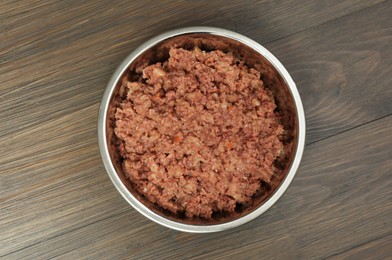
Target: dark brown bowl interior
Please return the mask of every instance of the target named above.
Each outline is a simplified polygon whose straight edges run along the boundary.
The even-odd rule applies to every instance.
[[[135,197],[152,211],[171,220],[187,224],[204,225],[220,224],[237,219],[251,212],[260,206],[276,191],[280,184],[284,179],[294,159],[297,145],[298,133],[298,119],[295,104],[290,90],[286,83],[270,62],[259,53],[246,45],[226,37],[209,34],[184,34],[186,35],[177,36],[170,38],[158,43],[153,47],[143,53],[132,62],[129,67],[118,82],[111,98],[107,116],[106,129],[107,134],[106,138],[112,163],[122,181],[131,193]],[[261,72],[261,77],[266,87],[270,89],[274,94],[278,112],[281,114],[284,131],[283,141],[284,145],[284,152],[282,156],[275,161],[277,170],[270,184],[262,183],[263,189],[255,196],[252,205],[239,205],[234,214],[227,215],[223,214],[214,214],[213,219],[207,221],[199,218],[188,219],[181,215],[175,215],[150,202],[133,188],[132,184],[125,176],[122,169],[122,160],[117,150],[118,141],[113,131],[114,123],[114,115],[116,108],[123,98],[122,80],[134,80],[138,78],[142,69],[147,65],[167,60],[169,56],[168,52],[171,47],[181,47],[187,49],[192,49],[196,46],[203,50],[209,51],[214,50],[220,50],[224,52],[230,52],[245,61],[247,65]]]

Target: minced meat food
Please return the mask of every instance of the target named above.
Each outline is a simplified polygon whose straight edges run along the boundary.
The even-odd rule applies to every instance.
[[[260,190],[262,183],[269,183],[275,171],[274,161],[284,149],[281,140],[283,128],[279,121],[279,114],[275,112],[276,106],[272,92],[264,87],[260,72],[250,68],[231,54],[217,50],[208,52],[199,49],[187,50],[180,48],[171,48],[169,52],[170,57],[167,61],[150,65],[144,68],[139,79],[134,82],[129,81],[125,82],[127,94],[116,109],[115,116],[115,134],[119,142],[118,151],[123,160],[122,167],[125,174],[139,193],[157,205],[176,214],[185,214],[188,218],[197,217],[209,220],[214,212],[229,214],[235,211],[237,205],[247,205]]]

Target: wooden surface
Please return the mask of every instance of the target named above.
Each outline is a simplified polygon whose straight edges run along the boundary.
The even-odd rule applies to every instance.
[[[299,1],[109,1],[1,0],[0,5],[0,242],[0,256],[6,259],[44,259],[51,258],[74,259],[179,259],[187,258],[206,259],[343,259],[392,259],[392,18],[392,1],[361,1],[357,0]],[[302,163],[294,181],[282,198],[262,216],[238,228],[214,234],[189,234],[170,230],[150,221],[131,208],[115,189],[104,170],[98,150],[96,129],[98,108],[101,96],[111,75],[125,56],[148,38],[170,29],[192,25],[208,25],[234,30],[250,37],[267,47],[282,61],[296,82],[304,104],[307,122],[307,141]]]

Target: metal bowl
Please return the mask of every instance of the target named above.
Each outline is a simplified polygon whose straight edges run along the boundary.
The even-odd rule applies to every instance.
[[[122,63],[115,72],[108,84],[103,96],[99,110],[98,129],[98,136],[100,152],[106,169],[113,183],[123,197],[138,211],[148,218],[164,226],[177,230],[198,233],[204,233],[220,231],[236,227],[252,220],[270,208],[283,194],[291,182],[298,168],[303,153],[305,138],[305,118],[302,103],[295,84],[288,72],[275,56],[258,43],[244,36],[234,32],[222,29],[210,27],[188,27],[167,32],[149,40],[133,51]],[[230,216],[220,216],[211,220],[195,219],[189,219],[171,214],[148,201],[134,190],[131,183],[126,178],[122,170],[120,157],[115,144],[115,136],[113,132],[113,117],[115,109],[122,91],[121,84],[124,77],[131,78],[137,73],[137,68],[143,65],[151,64],[168,59],[168,50],[173,46],[191,49],[197,46],[202,49],[207,50],[219,49],[225,52],[230,52],[244,60],[247,65],[253,68],[266,71],[269,76],[263,78],[264,83],[273,92],[278,109],[282,117],[282,123],[285,130],[283,139],[285,155],[276,162],[278,171],[274,176],[269,188],[255,198],[252,205]]]

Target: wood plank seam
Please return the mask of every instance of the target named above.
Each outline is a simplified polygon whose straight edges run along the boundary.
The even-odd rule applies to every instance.
[[[335,136],[337,136],[344,133],[366,125],[370,124],[379,120],[381,120],[388,117],[392,115],[392,113],[385,115],[375,119],[369,121],[358,125],[344,130],[329,136],[324,137],[318,140],[316,140],[312,142],[305,145],[305,147],[307,147],[314,144],[319,142],[322,141],[326,140]]]
[[[338,256],[344,253],[354,249],[376,241],[381,240],[387,237],[392,235],[392,231],[391,233],[388,233],[376,238],[366,242],[355,245],[347,249],[337,253],[331,255],[324,258],[323,259],[323,260],[332,258],[333,257]]]
[[[48,241],[75,231],[89,226],[98,223],[115,217],[124,213],[125,213],[132,209],[128,207],[119,213],[118,212],[114,214],[108,216],[102,219],[97,220],[87,224],[72,229],[55,235],[24,247],[8,253],[0,256],[1,257],[5,257],[26,249],[31,247]],[[386,118],[392,115],[392,114],[389,114],[389,115],[381,117],[377,119],[371,121],[352,128],[341,132],[332,136],[324,138],[324,139],[314,142],[310,143],[306,145],[308,147],[321,141],[324,140],[334,137],[349,131],[355,129],[367,126],[368,125],[379,120]],[[353,249],[362,245],[363,245],[390,235],[391,234],[387,234],[367,242],[356,245],[348,249],[333,255],[327,257],[327,258],[332,257]]]
[[[299,33],[304,32],[313,28],[316,27],[320,26],[335,20],[338,20],[344,17],[356,14],[357,13],[364,11],[370,8],[373,8],[388,1],[392,1],[390,0],[383,0],[383,1],[378,3],[371,6],[368,6],[363,8],[341,16],[327,20],[319,24],[316,24],[312,26],[305,28],[301,30],[298,30],[284,36],[276,38],[271,41],[263,42],[263,44],[269,44],[286,38],[296,34]]]
[[[66,231],[67,232],[60,232],[60,233],[50,237],[29,245],[11,252],[7,253],[3,255],[0,255],[0,257],[5,257],[10,255],[24,250],[31,247],[48,241],[75,231],[95,224],[117,216],[127,212],[132,209],[128,207],[129,208],[126,208],[122,211],[118,213],[117,211],[116,213],[106,217],[92,222]]]

